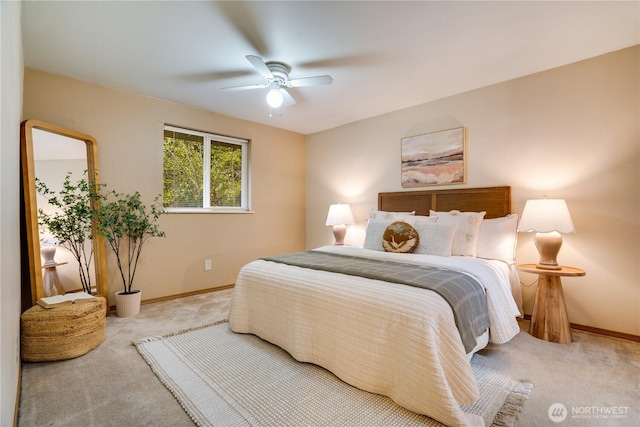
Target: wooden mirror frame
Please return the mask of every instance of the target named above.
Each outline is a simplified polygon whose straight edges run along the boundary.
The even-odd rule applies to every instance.
[[[91,136],[37,120],[32,119],[21,122],[21,155],[25,210],[26,236],[26,241],[28,256],[31,305],[35,305],[38,299],[44,296],[38,217],[36,182],[36,176],[34,156],[33,129],[41,130],[84,142],[86,146],[87,156],[87,178],[90,183],[99,184],[97,173],[99,167],[98,162],[97,141]],[[97,232],[97,224],[94,219],[92,226],[92,238],[95,274],[95,281],[96,295],[104,296],[108,302],[108,292],[106,276],[106,255],[103,237]]]

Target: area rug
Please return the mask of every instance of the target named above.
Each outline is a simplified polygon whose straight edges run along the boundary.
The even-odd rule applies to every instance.
[[[363,391],[345,383],[330,372],[316,365],[296,361],[286,351],[253,335],[235,333],[230,330],[227,321],[160,337],[150,337],[135,342],[137,349],[163,384],[170,390],[197,426],[394,426],[398,425],[443,426],[439,422],[400,407],[387,397]],[[511,426],[532,390],[531,384],[514,380],[490,369],[474,366],[480,390],[480,399],[473,404],[462,406],[463,411],[482,416],[486,425]]]

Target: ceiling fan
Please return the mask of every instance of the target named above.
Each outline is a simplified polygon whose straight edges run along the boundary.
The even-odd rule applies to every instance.
[[[330,85],[333,81],[332,77],[328,75],[317,76],[294,79],[289,79],[290,66],[282,62],[274,61],[265,62],[262,58],[254,55],[247,55],[246,58],[253,66],[264,78],[266,82],[262,84],[228,87],[222,89],[226,91],[233,91],[270,88],[266,99],[268,104],[273,108],[278,108],[282,105],[292,105],[297,102],[286,89],[307,86]]]

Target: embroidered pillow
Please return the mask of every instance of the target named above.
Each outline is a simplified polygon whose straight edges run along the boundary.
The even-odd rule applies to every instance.
[[[436,224],[457,226],[452,245],[451,255],[456,256],[468,256],[475,257],[480,226],[486,212],[462,212],[455,210],[448,212],[442,212],[430,211],[430,216],[436,216]]]
[[[409,223],[402,221],[397,221],[390,224],[385,230],[383,234],[382,245],[386,252],[405,253],[411,253],[418,246],[419,240],[418,232]]]

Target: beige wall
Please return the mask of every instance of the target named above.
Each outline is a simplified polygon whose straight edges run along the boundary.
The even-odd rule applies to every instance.
[[[91,134],[98,139],[102,180],[120,191],[140,190],[148,201],[161,190],[162,159],[159,143],[164,122],[252,139],[254,214],[226,215],[172,214],[161,219],[168,238],[152,240],[145,251],[137,283],[148,299],[233,283],[239,267],[256,256],[319,246],[333,241],[330,229],[324,226],[328,205],[339,201],[352,204],[358,225],[348,230],[347,243],[361,244],[367,211],[376,205],[378,191],[400,191],[400,138],[463,125],[468,128],[468,186],[512,185],[515,212],[521,212],[527,199],[547,196],[567,199],[578,233],[567,236],[558,260],[564,264],[585,268],[587,277],[563,279],[570,319],[573,323],[640,335],[639,288],[640,190],[638,46],[600,57],[307,136],[305,161],[305,136],[231,118],[164,101],[113,90],[31,70],[25,72],[24,117],[44,120]],[[519,235],[518,262],[535,262],[538,256],[529,233]],[[530,313],[536,286],[524,287],[525,312]],[[213,258],[214,270],[205,274],[202,265],[205,258]],[[521,280],[529,286],[536,278],[524,273]],[[119,289],[111,266],[110,288]],[[306,200],[306,241],[305,236],[305,196]]]
[[[24,117],[38,119],[86,133],[98,140],[101,181],[119,192],[140,191],[148,203],[162,191],[162,149],[163,127],[165,123],[237,137],[251,139],[252,213],[234,214],[166,214],[161,219],[161,229],[166,232],[167,238],[150,240],[144,250],[134,286],[142,290],[144,300],[233,284],[241,266],[259,256],[305,249],[305,136],[298,134],[228,117],[170,102],[98,86],[26,68],[24,86]],[[109,286],[111,293],[122,288],[114,262],[108,260]],[[203,265],[205,259],[212,259],[213,270],[205,273]]]
[[[20,125],[22,110],[23,58],[22,51],[21,20],[21,3],[0,1],[0,94],[0,185],[0,359],[1,363],[0,378],[0,426],[12,426],[16,418],[15,410],[19,391],[18,387],[20,363],[19,358],[20,318],[21,311],[20,238],[20,203],[21,199],[20,186]]]
[[[588,274],[582,278],[564,278],[563,283],[570,321],[594,327],[640,335],[640,237],[639,46],[596,58],[354,123],[307,137],[307,248],[333,243],[331,231],[324,224],[329,204],[338,202],[351,203],[358,224],[347,231],[347,243],[362,244],[363,226],[369,210],[376,206],[378,191],[400,191],[400,138],[465,125],[468,131],[468,175],[466,187],[512,185],[514,211],[521,213],[526,200],[543,196],[566,199],[577,230],[575,235],[565,235],[559,261],[563,264],[584,268]],[[538,258],[530,233],[519,233],[518,263],[536,262]],[[523,288],[526,314],[532,310],[535,286]],[[535,275],[522,274],[521,279],[527,286],[535,280]]]

